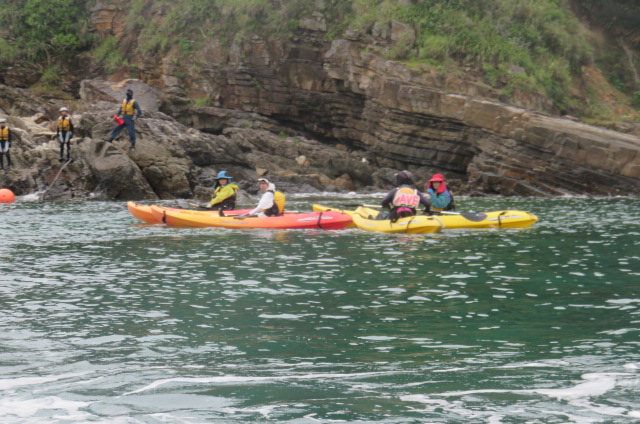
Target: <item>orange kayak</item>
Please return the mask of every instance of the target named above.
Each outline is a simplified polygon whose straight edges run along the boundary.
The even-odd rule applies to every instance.
[[[241,218],[237,216],[248,211],[241,211],[235,216],[229,211],[223,216],[202,213],[202,211],[174,210],[153,205],[151,209],[153,216],[169,225],[189,227],[215,227],[237,229],[247,228],[280,229],[303,229],[307,228],[326,229],[341,229],[351,225],[352,219],[348,214],[334,211],[299,213],[285,213],[285,215],[273,217],[251,217]]]
[[[127,206],[129,211],[133,216],[139,220],[144,222],[153,224],[157,223],[161,223],[161,221],[157,221],[153,215],[150,206],[137,203],[138,202],[128,201]]]
[[[164,223],[163,218],[163,213],[156,211],[155,215],[150,205],[143,205],[133,201],[129,201],[127,205],[129,212],[136,218],[144,222],[153,224]],[[218,216],[219,215],[218,211],[208,210],[193,210],[155,206],[161,210],[168,210],[181,211],[187,213],[210,215]],[[227,211],[226,213],[234,215],[245,213],[249,213],[250,209],[243,210],[239,210]]]

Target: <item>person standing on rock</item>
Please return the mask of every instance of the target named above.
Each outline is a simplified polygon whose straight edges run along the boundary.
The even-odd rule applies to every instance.
[[[393,222],[397,221],[399,218],[416,215],[418,206],[422,204],[426,210],[430,210],[430,203],[427,197],[413,187],[413,176],[411,172],[407,170],[403,170],[395,175],[395,178],[397,187],[390,191],[381,202],[382,207],[390,208],[389,219]]]
[[[131,145],[131,149],[135,149],[136,138],[135,131],[135,120],[139,118],[142,114],[141,108],[133,97],[133,91],[129,88],[126,92],[126,96],[116,114],[116,117],[121,117],[123,121],[115,126],[110,136],[106,141],[110,143],[116,138],[124,127],[127,127]]]
[[[58,138],[60,145],[60,161],[64,161],[64,148],[66,144],[67,152],[66,158],[68,162],[70,159],[70,141],[73,135],[74,128],[73,121],[72,117],[68,113],[68,107],[61,107],[59,111],[61,116],[58,118],[57,125],[56,137]]]
[[[6,118],[0,118],[0,169],[4,169],[3,163],[5,154],[7,157],[7,167],[10,167],[12,164],[10,153],[12,134],[11,130],[9,128],[6,124]]]
[[[427,189],[427,193],[430,197],[430,201],[432,205],[432,210],[437,211],[446,211],[455,210],[455,205],[453,196],[446,185],[444,176],[441,174],[434,174],[428,182],[426,187]]]
[[[220,171],[215,179],[216,181],[214,191],[214,196],[206,207],[212,209],[219,211],[222,216],[222,211],[235,209],[236,201],[236,194],[239,190],[239,186],[231,182],[232,177],[227,174],[226,171]]]

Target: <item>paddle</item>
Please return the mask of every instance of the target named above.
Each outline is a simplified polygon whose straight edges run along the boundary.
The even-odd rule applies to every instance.
[[[180,208],[186,209],[186,208],[190,207],[208,210],[210,209],[206,206],[194,203],[191,203],[186,201],[182,199],[179,199],[176,201]]]
[[[340,206],[347,208],[352,208],[350,207],[356,208],[361,206],[371,208],[382,208],[382,206],[381,205],[363,204],[341,204]]]
[[[484,221],[482,220],[486,219],[487,215],[482,213],[467,213],[461,212],[441,211],[436,211],[432,212],[435,214],[446,215],[459,215],[470,221],[477,222]]]
[[[273,216],[261,217],[257,215],[242,214],[238,215],[223,215],[226,217],[232,217],[235,219],[256,218],[274,218],[283,216],[287,214],[298,214],[311,213],[309,212],[298,211],[292,210],[294,211],[286,210],[283,215]]]

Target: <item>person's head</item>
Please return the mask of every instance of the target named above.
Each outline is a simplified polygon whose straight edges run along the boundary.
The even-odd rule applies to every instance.
[[[233,177],[229,176],[226,171],[220,171],[215,178],[218,184],[222,185],[226,185]]]
[[[131,99],[133,95],[133,91],[131,89],[127,89],[126,94],[127,98]]]
[[[68,108],[66,107],[61,107],[59,110],[59,111],[62,115],[66,115],[68,112]]]
[[[6,124],[6,118],[0,118],[0,126],[4,127]]]
[[[435,190],[437,190],[442,186],[444,186],[445,179],[443,175],[441,174],[434,174],[428,182],[427,185],[427,189],[431,188]]]
[[[407,170],[403,170],[395,175],[396,185],[409,185],[413,184],[413,176],[411,172]]]
[[[265,191],[268,189],[270,182],[265,178],[260,178],[257,180],[259,188],[264,191]]]

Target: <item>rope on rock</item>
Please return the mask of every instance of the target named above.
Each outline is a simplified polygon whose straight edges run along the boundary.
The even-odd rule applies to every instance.
[[[72,160],[70,159],[68,159],[63,165],[58,172],[54,179],[44,191],[41,196],[41,199],[39,200],[43,201],[47,192],[55,183],[60,175],[62,171]]]

